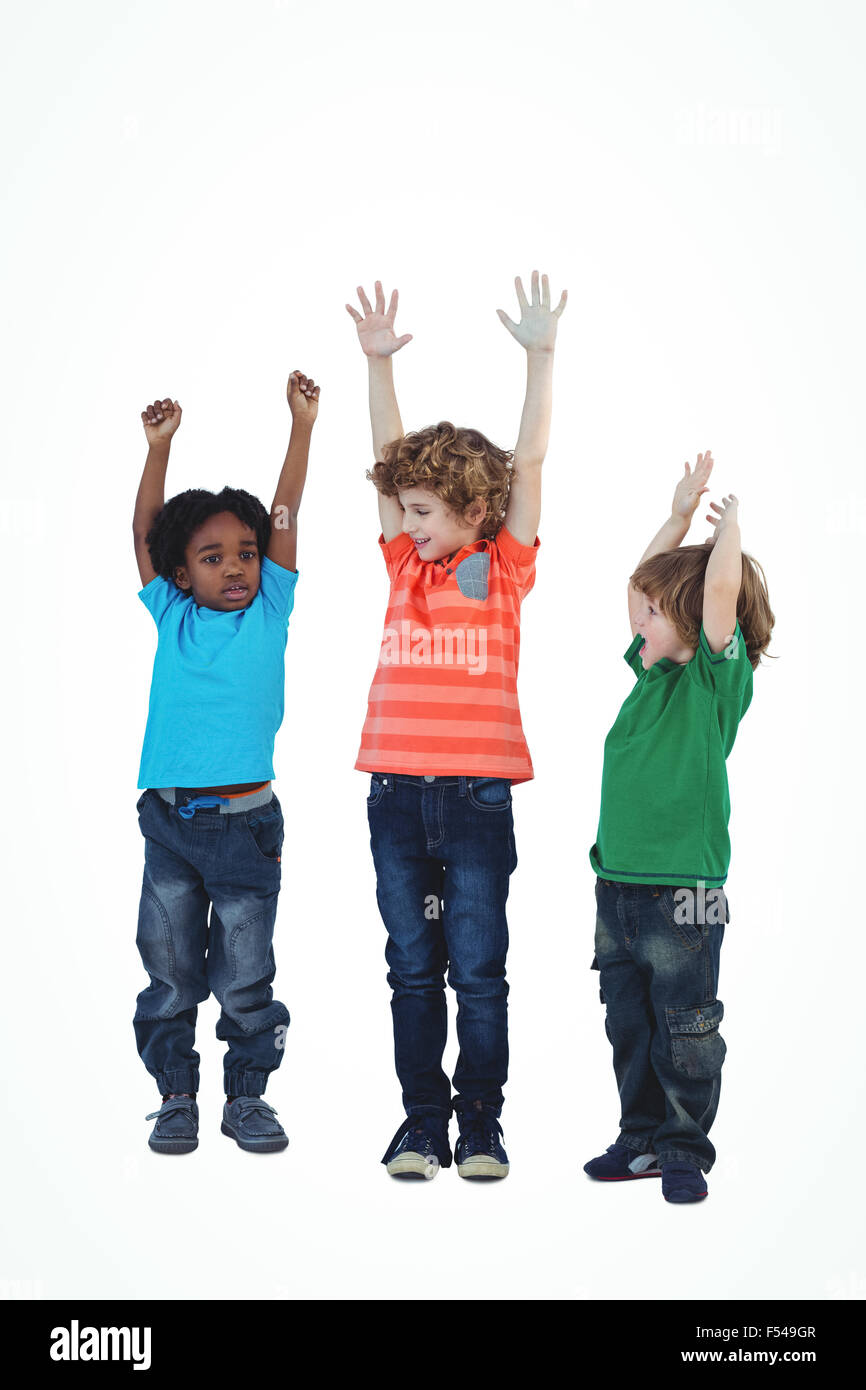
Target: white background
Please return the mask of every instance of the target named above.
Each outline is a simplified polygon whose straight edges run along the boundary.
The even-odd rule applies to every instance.
[[[5,1241],[0,1291],[11,1297],[459,1298],[862,1298],[866,1284],[856,1193],[862,1157],[863,781],[858,604],[866,519],[863,472],[864,12],[856,3],[514,3],[109,3],[19,5],[1,45],[6,141],[3,559],[6,679],[2,1089]],[[512,1173],[498,1186],[461,1183],[454,1167],[429,1184],[394,1184],[378,1161],[401,1117],[365,806],[368,777],[353,769],[388,593],[371,486],[365,367],[344,302],[378,276],[402,292],[397,331],[416,335],[394,364],[406,429],[449,417],[513,446],[522,402],[524,356],[494,312],[516,313],[512,278],[537,266],[570,295],[560,328],[537,582],[524,607],[520,705],[537,779],[514,790],[518,865],[509,899],[512,1063],[503,1120]],[[138,414],[155,395],[172,394],[185,408],[167,487],[242,485],[270,502],[288,436],[285,378],[296,365],[323,383],[299,534],[299,579],[287,650],[286,720],[276,740],[276,788],[287,817],[275,989],[293,1014],[284,1064],[268,1091],[292,1140],[283,1156],[248,1156],[220,1134],[221,1054],[213,999],[200,1009],[202,1142],[194,1156],[170,1161],[146,1148],[157,1093],[136,1054],[130,1018],[145,977],[134,945],[143,853],[134,806],[156,630],[138,594],[130,519],[146,448]],[[615,1138],[618,1104],[592,960],[594,842],[604,737],[630,687],[625,580],[665,515],[684,460],[711,446],[717,461],[710,497],[738,493],[744,547],[764,564],[778,625],[728,766],[733,808],[729,927],[720,970],[728,1050],[708,1201],[691,1208],[665,1205],[657,1182],[592,1185],[581,1165]]]

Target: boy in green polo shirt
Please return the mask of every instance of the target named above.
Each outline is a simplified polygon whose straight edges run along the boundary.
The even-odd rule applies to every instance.
[[[708,450],[677,484],[671,515],[651,541],[628,585],[632,641],[624,656],[638,678],[605,741],[600,820],[590,859],[597,876],[596,959],[621,1105],[620,1133],[615,1143],[583,1168],[594,1179],[613,1181],[661,1175],[665,1200],[690,1203],[708,1195],[705,1179],[716,1153],[707,1136],[717,1109],[725,1044],[718,1030],[724,1011],[717,992],[720,947],[729,915],[724,889],[730,858],[727,758],[752,695],[753,671],[769,643],[774,620],[761,567],[741,551],[737,499],[730,493],[707,519],[716,529],[705,545],[681,546],[715,461]]]

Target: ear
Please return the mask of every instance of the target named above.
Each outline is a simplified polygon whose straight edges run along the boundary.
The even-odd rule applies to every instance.
[[[191,580],[185,567],[177,567],[175,571],[175,581],[179,588],[186,591],[191,589]]]
[[[478,498],[466,510],[463,517],[467,523],[472,526],[480,525],[484,520],[487,514],[487,505],[484,499]]]

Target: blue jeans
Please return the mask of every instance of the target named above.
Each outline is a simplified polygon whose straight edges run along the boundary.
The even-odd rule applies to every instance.
[[[499,1116],[508,1066],[506,957],[508,933],[505,908],[511,874],[517,865],[509,780],[483,777],[431,777],[373,773],[367,806],[380,912],[388,933],[386,949],[395,1045],[395,1061],[406,1113],[445,1117],[479,1099]],[[445,974],[456,994],[459,1053],[453,1080],[457,1094],[452,1103],[451,1086],[441,1066],[447,1035]]]
[[[613,1062],[621,1103],[620,1142],[640,1152],[653,1151],[661,1161],[687,1161],[709,1172],[716,1152],[707,1136],[717,1110],[726,1046],[718,1030],[724,1007],[717,997],[720,948],[729,914],[725,894],[702,906],[693,888],[690,907],[674,900],[682,890],[661,886],[617,883],[598,878],[596,884],[595,968],[600,970],[601,999],[606,1006],[606,1032],[613,1049]]]
[[[162,1094],[199,1091],[199,1056],[194,1047],[197,1005],[213,993],[222,1006],[215,1036],[228,1044],[224,1062],[224,1084],[226,1095],[261,1095],[269,1075],[281,1063],[289,1012],[272,993],[275,964],[272,943],[280,883],[283,816],[277,796],[251,809],[234,809],[256,798],[233,798],[231,814],[221,813],[220,807],[199,807],[187,820],[153,788],[145,790],[137,804],[140,828],[145,840],[145,862],[136,941],[151,982],[139,995],[133,1023],[139,1054]]]

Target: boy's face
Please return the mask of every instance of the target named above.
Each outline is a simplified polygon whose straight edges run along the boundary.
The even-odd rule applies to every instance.
[[[694,655],[695,649],[683,644],[671,622],[662,614],[657,599],[641,593],[636,619],[637,628],[645,642],[639,651],[644,669],[648,669],[664,656],[678,664],[686,664]]]
[[[260,580],[260,559],[258,543],[254,531],[229,511],[211,517],[190,536],[185,554],[185,565],[177,569],[176,580],[180,588],[192,592],[195,603],[199,606],[220,611],[238,611],[248,606],[258,591]]]
[[[404,512],[403,530],[411,538],[420,557],[427,561],[434,561],[444,557],[479,538],[480,528],[486,514],[486,505],[481,499],[469,507],[466,520],[450,510],[442,500],[426,488],[416,487],[409,489],[398,489],[398,497]]]

